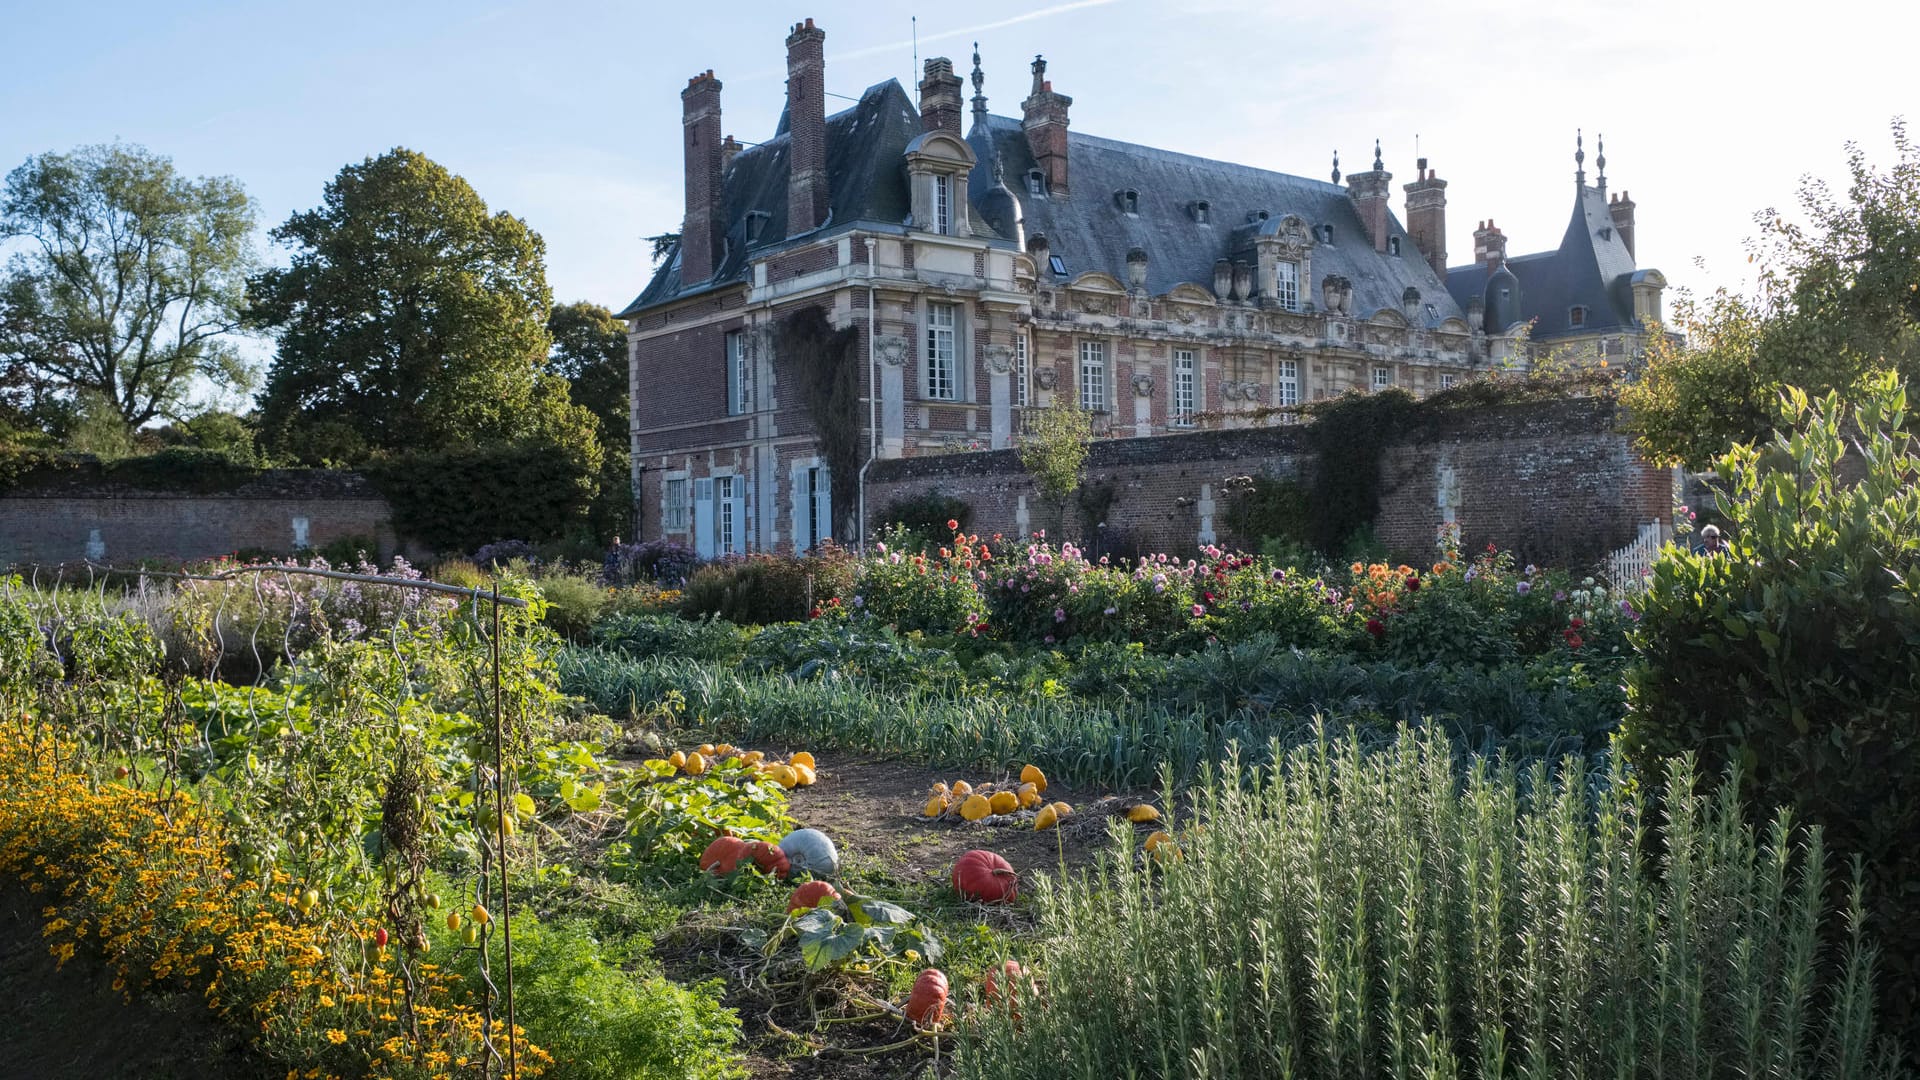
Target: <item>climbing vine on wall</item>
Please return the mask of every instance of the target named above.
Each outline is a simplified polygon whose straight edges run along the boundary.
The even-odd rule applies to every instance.
[[[835,328],[820,307],[803,307],[779,321],[776,330],[775,355],[788,359],[802,381],[807,408],[815,430],[816,438],[832,478],[831,498],[835,525],[851,520],[857,491],[856,479],[865,458],[860,405],[860,376],[857,352],[858,329],[854,326]]]

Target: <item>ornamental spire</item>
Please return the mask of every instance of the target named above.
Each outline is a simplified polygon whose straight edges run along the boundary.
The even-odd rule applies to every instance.
[[[1576,181],[1578,185],[1584,186],[1585,180],[1584,162],[1585,156],[1581,130],[1576,128]]]
[[[1333,153],[1332,174],[1331,173],[1332,181],[1336,186],[1341,182],[1341,173],[1337,148]]]
[[[974,92],[971,100],[974,122],[977,126],[985,122],[988,109],[987,99],[983,92],[984,76],[978,42],[973,43],[972,63],[973,65],[970,77]]]

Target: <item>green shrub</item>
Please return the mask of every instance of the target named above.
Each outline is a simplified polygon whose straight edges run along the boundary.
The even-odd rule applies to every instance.
[[[940,493],[936,487],[922,493],[893,500],[882,512],[879,520],[884,525],[906,530],[930,543],[949,543],[956,532],[966,532],[972,518],[972,506],[960,498]],[[948,527],[950,521],[955,523],[955,527]]]
[[[553,1075],[584,1080],[731,1080],[744,1075],[734,1049],[740,1033],[736,1012],[721,1005],[718,980],[685,989],[650,970],[627,972],[583,922],[538,923],[523,909],[512,921],[516,1021],[526,1030],[529,1041],[554,1055]],[[470,987],[479,985],[470,950],[458,950],[459,963]]]
[[[451,559],[440,563],[432,573],[433,579],[441,583],[469,589],[485,589],[491,586],[492,579],[488,574],[472,561],[464,559]]]
[[[681,613],[692,618],[715,616],[740,625],[762,625],[803,620],[813,616],[814,609],[832,607],[853,583],[854,561],[844,550],[827,544],[823,549],[800,557],[765,554],[753,554],[711,563],[697,570],[683,587]]]
[[[1643,770],[1676,753],[1697,752],[1707,768],[1735,762],[1748,770],[1750,795],[1758,805],[1787,802],[1824,827],[1837,850],[1864,858],[1889,981],[1889,1017],[1913,1030],[1920,1025],[1920,788],[1920,523],[1920,453],[1905,430],[1905,393],[1890,376],[1873,380],[1850,408],[1832,394],[1814,403],[1795,390],[1786,396],[1778,435],[1766,446],[1738,446],[1716,463],[1728,486],[1723,506],[1732,524],[1730,553],[1714,557],[1670,547],[1656,565],[1633,642],[1640,657],[1630,669],[1625,748]]]
[[[533,440],[527,443],[493,444],[404,454],[378,461],[363,469],[391,504],[396,531],[440,552],[471,552],[506,535],[538,543],[557,540],[586,527],[600,485],[599,454]]]
[[[1402,732],[1395,744],[1370,753],[1352,739],[1302,746],[1269,770],[1229,765],[1198,784],[1188,811],[1167,821],[1178,844],[1147,858],[1123,824],[1092,872],[1038,880],[1037,970],[1046,992],[1020,1001],[1017,1014],[961,993],[975,1020],[959,1026],[955,1076],[969,1080],[1104,1080],[1124,1076],[1463,1077],[1484,1078],[1740,1076],[1857,1078],[1897,1076],[1895,1048],[1877,1039],[1872,1006],[1873,956],[1857,901],[1837,912],[1827,898],[1829,870],[1818,832],[1799,834],[1781,817],[1759,830],[1747,824],[1731,788],[1697,795],[1690,765],[1675,763],[1659,809],[1645,804],[1618,764],[1607,776],[1462,762],[1443,741]],[[1818,948],[1822,929],[1845,942],[1833,955]]]
[[[535,579],[547,604],[545,623],[568,640],[578,643],[589,640],[595,624],[609,603],[609,590],[599,584],[597,578],[571,574],[546,574]]]
[[[955,633],[970,629],[986,611],[973,577],[974,544],[949,537],[949,543],[959,543],[964,554],[956,556],[954,547],[933,547],[931,553],[915,552],[911,534],[889,528],[876,545],[874,556],[860,560],[847,608],[850,618],[892,626],[902,632]]]
[[[739,663],[744,657],[749,634],[722,620],[687,620],[659,613],[616,614],[602,621],[593,629],[593,639],[601,646],[634,660],[656,657],[675,657],[730,665]]]

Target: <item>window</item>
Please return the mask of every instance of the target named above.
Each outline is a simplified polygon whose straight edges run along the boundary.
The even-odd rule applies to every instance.
[[[1439,378],[1439,385],[1442,390],[1451,388],[1456,385],[1457,376],[1450,373],[1442,373]]]
[[[1057,255],[1051,255],[1049,261],[1049,265],[1051,270],[1055,275],[1064,277],[1067,273],[1067,269],[1061,256]]]
[[[1189,427],[1193,425],[1193,415],[1195,411],[1195,355],[1192,350],[1176,349],[1173,353],[1173,375],[1172,422],[1174,426]]]
[[[663,486],[663,529],[667,531],[685,531],[688,527],[689,502],[688,497],[688,481],[685,477],[667,478]]]
[[[1298,361],[1289,359],[1279,361],[1278,371],[1277,404],[1283,406],[1298,405],[1300,400],[1299,389]]]
[[[1323,242],[1330,245],[1334,243],[1334,239],[1335,233],[1333,225],[1329,223],[1322,226],[1322,238]]]
[[[741,415],[751,411],[750,365],[742,331],[732,331],[725,335],[728,388],[728,415]]]
[[[1586,321],[1586,317],[1587,311],[1585,307],[1576,305],[1571,308],[1569,314],[1569,325],[1574,328],[1583,327]]]
[[[1121,210],[1128,215],[1138,215],[1138,191],[1131,189],[1127,189],[1118,192],[1118,200]]]
[[[1384,366],[1374,366],[1372,373],[1372,385],[1375,390],[1387,389],[1393,385],[1392,371],[1390,367]]]
[[[1030,404],[1030,384],[1031,378],[1028,336],[1024,333],[1016,333],[1014,339],[1014,404],[1023,408]]]
[[[1104,341],[1082,341],[1080,349],[1080,407],[1091,412],[1103,412],[1107,410],[1107,398]]]
[[[740,531],[743,521],[737,493],[741,486],[736,476],[723,476],[714,479],[717,509],[716,548],[720,555],[740,554],[743,548]]]
[[[1282,260],[1276,263],[1276,298],[1283,309],[1291,311],[1298,310],[1299,300],[1299,262]]]
[[[929,303],[927,312],[926,387],[927,397],[939,400],[956,400],[956,305],[940,303]]]
[[[1193,203],[1193,215],[1196,222],[1200,224],[1210,224],[1210,204],[1204,200]]]
[[[1399,237],[1390,237],[1388,241],[1388,252],[1390,255],[1397,256],[1401,254],[1401,241]]]
[[[946,235],[951,233],[951,221],[950,192],[951,180],[949,176],[941,174],[934,177],[934,231],[939,234]]]
[[[804,550],[811,550],[832,537],[831,485],[828,470],[823,466],[809,466],[801,473],[799,488],[794,494],[799,529],[796,538],[796,546]]]
[[[1037,168],[1026,173],[1028,191],[1032,196],[1046,196],[1046,189],[1044,173]]]

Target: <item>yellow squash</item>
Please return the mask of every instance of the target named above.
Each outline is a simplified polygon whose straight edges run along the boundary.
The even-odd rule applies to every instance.
[[[1045,774],[1036,766],[1029,764],[1023,767],[1020,778],[1023,783],[1033,783],[1039,791],[1044,792],[1048,785]]]
[[[1008,791],[1000,791],[993,794],[989,800],[990,810],[996,815],[1003,815],[1012,813],[1019,809],[1019,800],[1015,793]]]
[[[967,796],[961,807],[961,816],[968,821],[978,821],[987,817],[991,812],[990,802],[986,797],[976,794]]]

